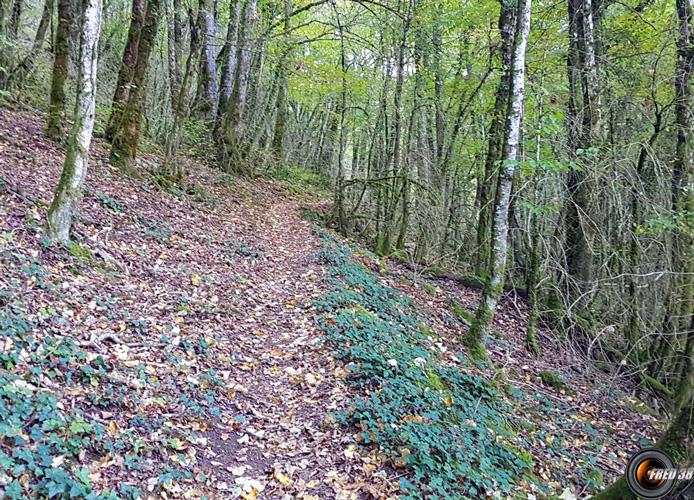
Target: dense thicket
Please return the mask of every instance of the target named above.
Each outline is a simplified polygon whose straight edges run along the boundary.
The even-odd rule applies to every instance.
[[[484,337],[503,287],[528,297],[531,310],[527,347],[538,353],[537,324],[542,321],[602,368],[639,384],[677,409],[690,408],[694,381],[694,168],[692,158],[691,75],[694,64],[694,8],[688,0],[599,0],[531,1],[361,0],[328,1],[202,0],[184,4],[177,0],[110,0],[105,7],[99,51],[102,55],[97,88],[97,131],[112,142],[111,160],[132,175],[141,144],[163,148],[167,162],[155,173],[161,185],[186,184],[182,150],[202,156],[225,171],[255,175],[285,164],[316,171],[332,181],[335,202],[327,220],[344,235],[368,242],[376,253],[398,258],[429,272],[453,270],[468,282],[481,283],[484,297],[470,336],[462,339],[484,358]],[[79,0],[46,1],[40,5],[18,0],[1,4],[2,51],[0,63],[9,77],[1,79],[11,97],[18,81],[30,81],[24,92],[49,107],[49,133],[58,140],[66,128],[64,95],[70,64],[81,56],[71,20],[85,17]],[[50,44],[44,42],[50,19]]]

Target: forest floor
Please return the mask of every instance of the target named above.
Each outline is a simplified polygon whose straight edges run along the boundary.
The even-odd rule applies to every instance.
[[[147,169],[157,165],[157,156],[143,154],[143,180],[128,179],[108,165],[106,145],[95,140],[85,194],[75,228],[75,242],[67,248],[53,246],[43,236],[47,207],[62,166],[63,152],[44,136],[42,117],[0,109],[0,486],[8,497],[111,490],[121,496],[249,498],[395,498],[409,469],[374,446],[359,446],[358,428],[337,424],[333,415],[350,407],[363,391],[350,383],[348,365],[326,341],[317,302],[330,291],[329,272],[321,258],[322,239],[301,212],[325,209],[325,201],[270,180],[243,180],[190,161],[190,190],[164,193],[148,182]],[[527,311],[523,301],[509,293],[497,315],[489,347],[495,367],[460,367],[487,380],[499,380],[512,387],[510,421],[524,420],[524,431],[513,440],[533,457],[534,481],[520,481],[513,496],[542,496],[542,491],[579,497],[621,473],[629,455],[658,433],[657,420],[619,378],[587,367],[546,332],[540,332],[542,355],[534,359],[523,349]],[[382,284],[409,296],[435,336],[431,346],[453,367],[458,363],[459,337],[466,331],[465,316],[453,303],[472,313],[479,293],[451,279],[428,276],[356,248],[352,258],[373,271]]]

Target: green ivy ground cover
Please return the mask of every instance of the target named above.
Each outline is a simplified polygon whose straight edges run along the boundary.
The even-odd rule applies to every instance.
[[[339,422],[361,428],[361,442],[375,445],[394,458],[404,461],[411,472],[408,478],[400,478],[404,498],[475,498],[491,492],[511,493],[514,483],[532,473],[532,464],[527,453],[519,452],[510,442],[512,434],[504,417],[508,409],[493,386],[482,377],[465,373],[458,367],[443,364],[433,344],[420,327],[420,319],[409,298],[397,291],[381,284],[377,278],[352,259],[350,249],[322,233],[323,249],[321,255],[330,272],[328,280],[333,289],[317,304],[323,313],[322,325],[328,342],[351,371],[350,381],[364,395],[353,402],[351,409],[338,415]]]

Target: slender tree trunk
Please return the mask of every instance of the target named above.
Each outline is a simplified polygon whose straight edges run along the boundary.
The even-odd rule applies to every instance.
[[[203,118],[210,120],[215,120],[217,113],[218,96],[217,81],[216,56],[216,26],[214,13],[209,0],[200,0],[199,20],[200,30],[203,37],[203,52],[204,56],[200,62],[199,92],[198,93],[199,99],[197,110]]]
[[[42,14],[32,46],[29,52],[14,70],[10,78],[13,86],[20,87],[26,78],[31,72],[34,66],[36,60],[43,45],[50,22],[54,5],[53,0],[45,0]]]
[[[274,154],[278,161],[282,162],[284,159],[284,140],[287,117],[287,100],[288,88],[287,63],[291,55],[291,50],[288,45],[284,50],[281,58],[278,64],[278,79],[279,87],[277,101],[277,109],[272,144],[272,149]],[[291,29],[290,18],[292,7],[291,0],[284,0],[284,27],[286,33]]]
[[[215,129],[218,130],[221,123],[221,119],[226,112],[228,103],[232,95],[234,86],[237,64],[240,18],[243,5],[242,0],[234,0],[230,6],[230,15],[225,46],[223,50],[226,56],[224,59],[221,71],[221,84],[219,94],[219,101],[217,109],[217,121]]]
[[[514,44],[515,30],[516,2],[512,0],[500,0],[501,6],[500,15],[498,24],[502,39],[500,56],[503,72],[496,94],[492,120],[489,131],[488,150],[484,165],[478,176],[479,188],[477,192],[478,199],[477,246],[476,262],[477,274],[482,277],[488,275],[488,264],[490,256],[491,229],[493,216],[494,195],[496,191],[498,163],[504,150],[504,127],[510,92],[511,78],[509,69],[512,63]]]
[[[54,58],[52,74],[47,132],[48,136],[55,141],[61,141],[65,122],[65,83],[68,76],[70,30],[75,18],[74,5],[72,0],[58,0],[58,20],[54,45]]]
[[[340,36],[340,50],[341,88],[339,110],[339,130],[338,147],[337,170],[334,203],[338,225],[338,230],[343,236],[347,236],[347,224],[344,203],[344,154],[346,138],[346,133],[347,87],[347,63],[345,45],[344,30],[337,7],[333,4],[333,8]]]
[[[168,66],[169,86],[171,101],[171,108],[174,114],[178,108],[178,97],[180,90],[180,71],[179,58],[184,56],[178,50],[178,46],[176,38],[175,19],[175,9],[171,0],[166,0],[165,6],[166,10],[167,30],[167,44],[168,56],[167,60]]]
[[[139,48],[140,39],[144,25],[147,6],[147,0],[132,0],[131,15],[131,20],[126,43],[123,54],[111,107],[111,113],[105,131],[105,137],[109,140],[113,140],[115,134],[121,125],[123,119],[123,115],[128,99],[131,88],[134,84],[133,80],[136,70]]]
[[[525,84],[525,55],[530,26],[531,0],[525,0],[518,3],[517,23],[510,79],[511,85],[504,143],[503,163],[500,168],[497,201],[494,220],[492,250],[490,254],[490,274],[485,283],[475,319],[468,335],[463,339],[473,357],[485,359],[487,355],[484,342],[491,326],[499,299],[503,290],[503,283],[506,267],[508,236],[508,217],[510,198],[515,168],[519,155],[520,130],[523,111]]]
[[[641,261],[641,249],[638,234],[638,230],[643,221],[641,200],[644,196],[643,188],[647,183],[646,169],[648,154],[654,147],[662,127],[662,112],[657,109],[652,132],[648,142],[641,147],[637,161],[635,185],[632,194],[631,206],[632,228],[631,241],[629,247],[629,261],[632,274],[638,274]],[[640,303],[638,295],[638,280],[636,276],[632,276],[629,280],[629,285],[628,289],[630,305],[629,322],[627,337],[627,344],[635,362],[639,362],[640,356],[638,343],[641,339],[640,314],[639,307]]]
[[[95,114],[96,81],[97,73],[98,42],[100,29],[102,6],[101,0],[87,0],[84,12],[81,36],[78,78],[78,86],[74,116],[74,123],[67,146],[63,171],[48,213],[48,235],[61,242],[68,242],[72,220],[78,209],[83,184],[87,173],[89,153],[92,136]]]
[[[121,118],[114,131],[110,156],[110,161],[112,165],[118,166],[121,170],[130,175],[136,175],[133,164],[135,159],[139,142],[140,131],[144,110],[147,86],[147,72],[149,64],[149,58],[154,44],[163,3],[162,0],[149,0],[146,11],[145,18],[138,46],[137,57],[127,101],[123,109]]]

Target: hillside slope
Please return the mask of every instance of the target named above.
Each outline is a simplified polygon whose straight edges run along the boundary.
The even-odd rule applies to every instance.
[[[0,416],[0,483],[8,497],[62,494],[134,497],[150,494],[170,497],[269,498],[382,498],[399,495],[412,473],[408,456],[395,442],[374,448],[361,437],[368,425],[354,412],[355,402],[379,391],[364,383],[353,384],[354,352],[346,352],[337,335],[326,343],[325,312],[317,305],[339,285],[324,253],[347,247],[328,236],[320,237],[300,213],[323,202],[291,193],[277,182],[241,180],[191,162],[191,189],[185,193],[165,193],[142,180],[127,179],[107,164],[104,144],[96,143],[74,242],[68,249],[51,246],[42,235],[46,209],[62,165],[62,152],[44,137],[42,118],[3,110],[0,114],[0,260],[3,269],[0,278]],[[523,350],[524,304],[508,296],[497,318],[490,353],[500,372],[466,362],[456,340],[467,328],[452,303],[472,311],[478,293],[451,280],[426,277],[357,249],[348,260],[370,270],[378,290],[399,290],[417,313],[426,349],[436,353],[433,361],[490,384],[505,403],[509,446],[533,462],[533,471],[514,485],[511,495],[561,493],[567,486],[579,496],[621,472],[628,455],[657,433],[654,417],[638,414],[617,380],[599,372],[586,374],[579,360],[561,353],[561,347],[543,334],[543,357],[536,361]],[[561,376],[566,387],[549,387],[549,373]],[[341,409],[355,425],[339,425]],[[413,414],[409,420],[426,423],[426,418]],[[153,166],[158,158],[144,155]]]

